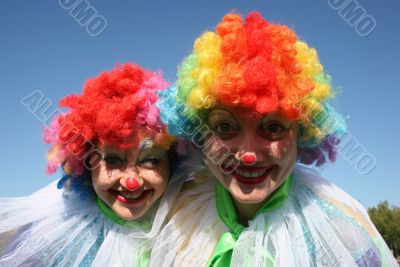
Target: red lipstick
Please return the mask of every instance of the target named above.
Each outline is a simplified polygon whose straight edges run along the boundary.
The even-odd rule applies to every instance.
[[[129,205],[129,204],[136,205],[143,205],[148,198],[148,197],[152,192],[153,190],[151,189],[149,190],[143,190],[138,198],[133,199],[127,198],[121,195],[121,191],[111,190],[109,191],[116,199],[118,201],[121,203]],[[130,191],[127,191],[127,193],[130,193]]]

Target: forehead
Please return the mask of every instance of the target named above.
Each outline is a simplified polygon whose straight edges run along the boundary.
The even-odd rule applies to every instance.
[[[278,111],[279,112],[270,113],[266,113],[262,114],[241,106],[233,107],[219,105],[214,108],[208,113],[208,117],[213,116],[220,116],[225,118],[227,117],[231,117],[234,119],[241,121],[241,120],[248,121],[259,121],[260,119],[269,118],[281,121],[290,122],[290,120],[286,118]]]

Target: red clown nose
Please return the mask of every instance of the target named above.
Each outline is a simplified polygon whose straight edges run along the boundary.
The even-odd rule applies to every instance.
[[[140,186],[138,181],[134,178],[131,177],[127,178],[125,183],[127,188],[130,190],[134,190],[138,188]]]
[[[242,160],[244,163],[249,165],[255,163],[256,159],[255,155],[253,154],[255,153],[246,153],[242,156]]]

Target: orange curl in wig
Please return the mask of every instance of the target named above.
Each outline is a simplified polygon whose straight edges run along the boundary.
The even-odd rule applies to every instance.
[[[199,115],[219,104],[230,106],[242,106],[259,115],[270,113],[279,112],[290,120],[297,120],[300,131],[298,142],[299,148],[304,148],[304,156],[300,155],[300,161],[310,164],[316,160],[320,165],[325,161],[324,157],[327,152],[330,159],[334,159],[336,140],[345,133],[346,127],[344,120],[327,102],[328,98],[335,96],[331,88],[331,77],[323,72],[323,68],[319,61],[317,51],[299,40],[296,34],[288,26],[269,23],[257,12],[252,12],[243,20],[241,16],[236,14],[227,14],[217,26],[215,32],[206,32],[196,39],[192,53],[181,64],[178,74],[177,86],[169,89],[163,96],[173,99],[163,102],[170,104],[168,107],[160,103],[162,110],[162,118],[176,134],[185,135],[177,126],[186,120],[181,117],[192,118],[193,113]],[[332,144],[326,145],[328,137],[335,140]],[[176,109],[172,110],[172,100],[176,102]]]
[[[292,119],[299,118],[300,109],[298,107],[299,102],[315,87],[312,79],[301,77],[302,67],[296,59],[297,52],[295,46],[298,38],[293,31],[286,26],[271,24],[264,20],[258,12],[252,12],[244,22],[238,14],[227,14],[216,28],[216,34],[206,33],[196,41],[194,53],[196,62],[190,66],[192,79],[193,90],[189,90],[189,95],[182,95],[196,108],[209,108],[204,103],[210,103],[206,98],[212,98],[211,103],[221,103],[232,106],[239,105],[253,109],[259,113],[274,112],[280,109],[285,116]],[[188,79],[184,76],[189,73],[182,68],[179,77],[178,86],[185,88]],[[200,79],[210,73],[214,73],[212,78],[205,82]],[[211,60],[206,52],[211,50],[218,50]],[[203,99],[194,99],[198,97],[203,97]]]

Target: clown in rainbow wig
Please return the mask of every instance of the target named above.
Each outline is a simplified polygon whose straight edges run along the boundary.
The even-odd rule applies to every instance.
[[[49,128],[45,129],[45,142],[52,145],[49,154],[47,172],[52,173],[61,168],[63,175],[60,181],[55,182],[27,197],[0,199],[0,266],[148,266],[152,241],[159,231],[168,211],[188,173],[184,164],[177,165],[177,160],[182,158],[183,153],[175,153],[176,142],[167,132],[159,117],[159,111],[155,104],[157,97],[156,92],[166,88],[167,82],[163,80],[160,73],[149,71],[135,64],[123,64],[108,72],[104,72],[86,82],[81,95],[70,95],[60,100],[60,105],[70,110],[54,118]]]
[[[286,26],[268,22],[256,11],[243,18],[237,14],[227,14],[217,26],[215,32],[204,32],[194,43],[193,51],[183,62],[179,69],[176,85],[161,93],[158,103],[163,121],[168,124],[170,132],[193,141],[202,151],[208,170],[206,177],[194,181],[194,186],[182,193],[178,199],[171,219],[158,237],[153,248],[151,262],[158,266],[312,266],[397,266],[392,254],[372,223],[363,207],[349,195],[320,176],[311,166],[320,166],[328,161],[335,161],[339,142],[346,130],[344,120],[327,102],[336,95],[332,89],[330,76],[325,73],[315,50],[299,39],[292,29]]]

